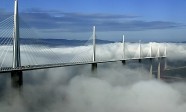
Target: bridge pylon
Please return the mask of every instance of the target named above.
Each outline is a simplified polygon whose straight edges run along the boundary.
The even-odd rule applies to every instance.
[[[96,60],[96,28],[97,27],[93,26],[93,60],[91,61],[95,62]],[[95,72],[97,69],[97,63],[92,63],[92,72]]]
[[[138,60],[140,64],[141,62],[141,57],[142,59],[141,53],[142,55],[141,50],[142,50],[141,47],[141,40],[139,40],[139,60]]]
[[[123,57],[122,64],[125,65],[126,64],[125,55],[125,36],[123,34],[123,43],[122,41],[123,49]]]
[[[19,30],[19,21],[18,6],[18,0],[15,0],[14,9],[14,23],[13,38],[13,66],[12,64],[13,68],[16,68],[21,66],[20,50],[20,45]],[[11,74],[11,83],[13,84],[11,84],[13,88],[20,88],[22,86],[23,82],[23,80],[22,71],[12,71]]]
[[[165,43],[164,56],[165,57],[164,60],[164,70],[168,69],[167,68],[167,44]]]

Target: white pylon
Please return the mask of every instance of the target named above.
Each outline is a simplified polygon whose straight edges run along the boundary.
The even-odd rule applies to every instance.
[[[160,56],[160,47],[158,47],[157,57],[159,58]]]
[[[139,40],[139,59],[141,59],[141,40]]]
[[[125,36],[123,34],[123,60],[125,60]]]
[[[164,56],[165,59],[164,60],[165,64],[164,62],[164,70],[168,69],[167,68],[167,43],[165,43],[165,47]]]
[[[165,47],[164,51],[165,49],[164,53],[164,57],[167,57],[167,44],[165,42]]]
[[[22,66],[21,65],[20,50],[20,46],[19,31],[19,21],[18,6],[18,0],[15,0],[15,2],[14,6],[15,4],[14,9],[14,24],[13,39],[13,66],[12,64],[13,68],[14,68]]]
[[[93,62],[97,61],[96,60],[96,28],[97,27],[93,26]]]
[[[152,44],[150,42],[150,58],[152,58]]]

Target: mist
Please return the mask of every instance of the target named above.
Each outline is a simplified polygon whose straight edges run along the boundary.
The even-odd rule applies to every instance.
[[[116,62],[114,63],[98,64],[98,68],[96,73],[91,73],[91,65],[85,65],[70,67],[39,70],[24,72],[24,84],[20,95],[10,88],[10,75],[8,74],[0,77],[4,89],[0,90],[1,95],[0,98],[0,111],[5,112],[60,112],[58,111],[67,112],[140,112],[138,111],[147,112],[185,112],[186,108],[186,86],[185,82],[179,82],[167,83],[161,80],[157,80],[156,78],[150,77],[149,70],[143,67],[143,64],[133,63],[128,63],[124,65],[120,62]],[[68,59],[69,62],[82,61],[78,58],[86,55],[83,59],[91,60],[92,52],[92,46],[86,45],[88,46],[82,46],[70,48],[62,46],[51,48],[53,52],[59,56],[64,56],[63,60]],[[122,47],[121,43],[111,43],[113,44],[99,45],[97,47],[97,56],[101,60],[105,60],[122,59]],[[173,61],[180,61],[185,59],[186,48],[185,44],[179,44],[167,43],[167,48],[168,60]],[[44,63],[52,62],[50,60],[58,61],[57,57],[51,59],[51,56],[41,55],[40,56],[33,54],[43,50],[48,50],[39,48],[37,52],[29,51],[39,62]],[[136,52],[138,48],[138,44],[134,43],[128,43],[128,48],[131,54],[137,57]],[[164,47],[164,43],[152,43],[153,49],[153,54],[155,57],[157,50],[158,45],[163,52]],[[144,43],[143,46],[144,50],[143,51],[145,55],[148,55],[149,44]],[[23,62],[26,65],[30,61],[26,61],[26,52],[23,52],[22,56]],[[7,57],[11,59],[11,51],[9,51]],[[9,65],[10,59],[9,61],[3,65]],[[130,66],[131,64],[137,66]],[[129,54],[127,57],[130,58]]]

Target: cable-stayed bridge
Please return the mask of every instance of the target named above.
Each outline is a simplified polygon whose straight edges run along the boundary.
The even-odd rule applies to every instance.
[[[40,69],[53,68],[71,66],[91,64],[92,66],[92,71],[95,71],[98,63],[103,63],[121,61],[124,65],[126,61],[133,60],[138,60],[140,63],[142,59],[143,60],[148,59],[152,61],[152,59],[165,59],[165,63],[164,67],[166,68],[166,59],[167,55],[166,44],[162,48],[162,46],[153,45],[152,43],[141,44],[140,40],[138,44],[132,44],[135,46],[130,46],[130,43],[125,42],[125,38],[123,34],[123,40],[122,42],[103,45],[98,45],[96,39],[97,41],[96,29],[94,25],[93,32],[90,38],[84,46],[69,48],[70,47],[56,48],[52,48],[44,46],[40,46],[40,44],[44,45],[48,43],[44,42],[40,42],[39,39],[32,39],[38,35],[30,29],[26,24],[20,24],[20,20],[18,10],[18,0],[15,0],[15,10],[13,15],[4,20],[0,22],[0,51],[1,49],[0,58],[0,73],[7,73],[7,72],[11,73],[12,85],[14,87],[19,87],[23,84],[22,72],[25,71]],[[108,47],[112,49],[112,57],[107,51],[103,49]],[[161,78],[160,74],[161,68],[159,62],[158,69],[158,78]],[[20,39],[26,37],[29,42],[21,44],[23,40]],[[150,74],[152,74],[152,64],[150,67]],[[64,54],[60,52],[67,52]],[[50,59],[46,58],[50,56]],[[78,47],[79,51],[76,50]]]

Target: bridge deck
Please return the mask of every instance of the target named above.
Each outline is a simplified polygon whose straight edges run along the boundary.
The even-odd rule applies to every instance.
[[[15,71],[27,71],[40,69],[55,68],[61,67],[72,66],[83,65],[97,63],[106,63],[110,62],[125,61],[136,60],[140,60],[140,58],[131,58],[133,59],[128,59],[122,60],[124,59],[118,60],[114,60],[104,61],[88,62],[80,62],[64,63],[51,64],[35,65],[28,65],[15,68],[9,67],[4,67],[0,68],[0,73],[5,73]],[[167,58],[163,56],[161,57],[149,57],[141,58],[141,60],[148,59],[152,59],[163,58]]]

